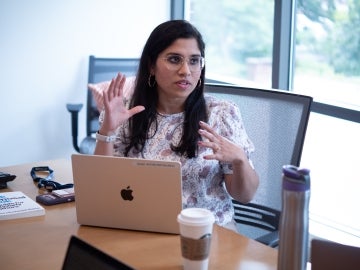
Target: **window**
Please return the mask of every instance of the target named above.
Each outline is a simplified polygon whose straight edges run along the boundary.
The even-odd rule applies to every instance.
[[[202,34],[206,44],[206,56],[207,78],[211,80],[231,82],[240,84],[259,85],[269,88],[271,87],[271,73],[272,57],[274,2],[267,0],[258,0],[255,6],[253,0],[231,1],[219,1],[198,0],[194,1],[187,1],[187,13],[186,18],[194,24]]]
[[[281,0],[277,1],[265,0],[254,1],[250,0],[233,1],[229,0],[212,1],[200,0],[187,0],[183,8],[184,17],[195,25],[202,32],[206,45],[206,55],[207,79],[250,86],[270,87],[289,90],[314,97],[314,101],[302,157],[302,165],[312,169],[314,182],[312,187],[314,198],[309,206],[312,218],[339,232],[345,232],[358,245],[360,241],[360,221],[357,208],[359,201],[359,186],[357,166],[360,162],[360,142],[360,87],[360,1],[352,0]],[[329,232],[325,237],[334,232]]]
[[[313,96],[315,101],[351,109],[359,113],[360,103],[360,2],[349,0],[329,0],[325,1],[303,0],[298,0],[296,16],[295,59],[293,88],[295,92]],[[353,122],[317,113],[311,113],[302,159],[302,163],[306,167],[313,167],[312,176],[319,181],[313,181],[312,186],[311,217],[319,227],[318,231],[322,237],[327,237],[330,233],[335,240],[340,241],[347,237],[356,236],[360,240],[360,217],[357,213],[357,206],[360,202],[359,196],[360,188],[358,173],[356,168],[360,164],[359,149],[360,127],[358,118],[356,123],[353,116]],[[345,240],[349,243],[360,245],[352,240]],[[323,225],[327,225],[334,229],[330,230]]]
[[[360,124],[354,122],[328,116],[323,114],[311,113],[306,137],[301,161],[301,165],[307,168],[311,168],[311,186],[310,219],[315,222],[311,222],[309,231],[323,238],[329,238],[334,241],[360,246],[360,217],[358,207],[360,204],[360,184],[358,171],[358,167],[360,163],[360,157],[358,153],[360,146],[359,140],[360,136]]]
[[[351,0],[328,0],[324,1],[304,0],[298,0],[296,23],[295,62],[294,83],[294,91],[305,94],[312,95],[316,100],[340,106],[359,110],[360,104],[360,2]]]

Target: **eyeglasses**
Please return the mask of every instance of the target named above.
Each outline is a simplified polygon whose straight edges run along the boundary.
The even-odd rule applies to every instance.
[[[180,69],[184,64],[185,60],[186,60],[188,67],[191,72],[200,72],[203,68],[205,64],[205,60],[204,57],[198,56],[191,56],[190,58],[186,58],[180,55],[174,54],[167,56],[163,58],[165,60],[165,64],[168,69],[172,71],[176,71]]]

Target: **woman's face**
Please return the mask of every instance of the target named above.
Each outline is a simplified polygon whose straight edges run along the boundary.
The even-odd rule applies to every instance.
[[[160,100],[174,101],[174,99],[184,103],[186,99],[196,87],[199,81],[203,65],[202,64],[204,60],[201,55],[197,42],[195,38],[181,38],[174,41],[170,46],[160,53],[154,66],[151,68],[150,73],[155,76],[155,78],[157,85],[157,89]]]

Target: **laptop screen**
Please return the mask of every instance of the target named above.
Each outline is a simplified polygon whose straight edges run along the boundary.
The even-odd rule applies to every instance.
[[[100,270],[105,269],[110,270],[114,269],[121,270],[135,270],[135,269],[123,263],[89,244],[74,236],[71,236],[63,265],[62,270],[67,270],[98,269]]]

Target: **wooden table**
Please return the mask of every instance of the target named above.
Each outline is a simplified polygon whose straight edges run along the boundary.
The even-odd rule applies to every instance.
[[[78,225],[76,218],[75,202],[43,207],[47,210],[45,216],[0,221],[0,269],[61,269],[70,236],[75,235],[105,252],[138,269],[182,269],[181,262],[180,240],[178,235],[174,235],[83,226]],[[259,270],[276,269],[277,259],[277,251],[253,240],[218,226],[214,226],[214,230],[209,263],[209,269],[254,269]],[[71,161],[63,159],[0,168],[0,171],[14,174],[18,177],[13,181],[8,183],[8,188],[0,190],[0,192],[13,191],[21,191],[33,199],[39,194],[39,190],[32,180],[30,173],[32,166],[49,166],[54,169],[55,181],[63,183],[72,182]]]

